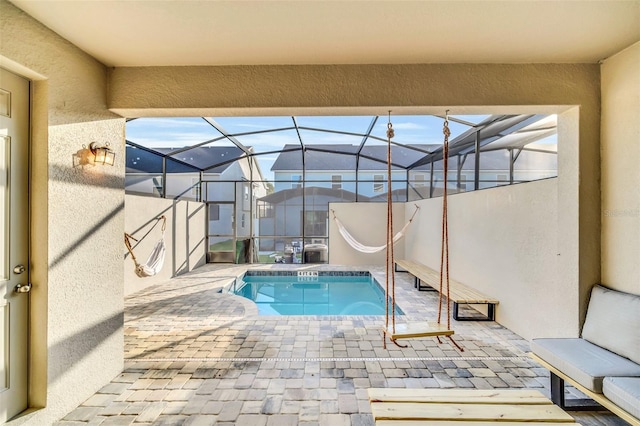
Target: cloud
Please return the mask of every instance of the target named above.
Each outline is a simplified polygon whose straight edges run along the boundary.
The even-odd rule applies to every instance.
[[[414,122],[403,122],[405,123],[401,123],[393,124],[394,129],[413,130],[418,130],[425,129],[426,127]]]

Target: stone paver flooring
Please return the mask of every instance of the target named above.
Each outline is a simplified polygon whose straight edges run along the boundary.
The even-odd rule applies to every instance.
[[[59,422],[59,426],[90,425],[249,425],[253,426],[320,425],[373,425],[367,394],[368,387],[429,388],[536,388],[548,395],[548,372],[527,358],[528,342],[495,322],[452,322],[455,340],[465,349],[461,353],[446,339],[427,338],[406,340],[407,349],[389,343],[384,350],[380,331],[385,321],[384,317],[374,316],[287,317],[258,316],[256,305],[243,298],[219,291],[246,270],[248,266],[208,265],[192,273],[142,291],[127,298],[125,314],[125,371]],[[406,272],[396,275],[396,300],[409,320],[437,320],[438,293],[416,291]],[[359,268],[370,271],[384,287],[383,268]],[[610,424],[621,424],[612,415],[601,414],[595,417]],[[297,265],[305,269],[341,269],[331,265]],[[256,265],[251,268],[292,268],[296,265]]]

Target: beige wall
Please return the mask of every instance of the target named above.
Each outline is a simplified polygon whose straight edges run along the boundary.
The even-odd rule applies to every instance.
[[[124,223],[124,139],[124,120],[106,109],[107,70],[104,66],[5,1],[0,0],[0,65],[18,74],[34,80],[32,87],[32,252],[30,278],[32,282],[30,335],[31,353],[30,376],[30,403],[33,408],[45,407],[13,422],[19,424],[48,425],[67,413],[120,372],[123,366],[123,314],[122,231]],[[92,141],[109,142],[116,152],[117,163],[114,167],[72,168],[72,154]]]
[[[359,242],[365,245],[377,247],[386,244],[387,203],[331,203],[329,208],[334,210],[336,216],[352,236]],[[385,265],[386,250],[376,253],[367,254],[357,251],[346,242],[338,230],[330,210],[329,217],[329,263],[347,265]],[[394,235],[401,230],[405,223],[405,203],[395,203],[393,211],[394,223]],[[404,243],[401,239],[394,247],[394,257],[399,258],[404,258]],[[415,209],[411,203],[406,208],[412,214]]]
[[[167,249],[164,264],[160,273],[153,277],[139,278],[134,271],[135,267],[128,251],[123,246],[124,260],[124,292],[125,296],[155,284],[163,282],[175,276],[192,270],[196,267],[204,265],[206,260],[206,209],[204,203],[156,198],[131,195],[125,195],[125,231],[140,241],[134,248],[134,253],[139,263],[144,264],[157,241],[162,237],[161,222],[157,226],[153,227],[157,222],[155,218],[162,216],[166,216],[165,244]]]
[[[640,294],[640,105],[640,42],[606,60],[602,66],[602,134],[601,138],[602,164],[602,279],[603,284],[623,291]]]

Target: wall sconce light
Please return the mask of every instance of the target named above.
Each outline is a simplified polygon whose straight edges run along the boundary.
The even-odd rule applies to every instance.
[[[84,145],[82,149],[78,150],[73,156],[73,167],[100,164],[113,166],[115,162],[115,152],[109,148],[110,144],[108,142],[103,146],[98,145],[96,142],[92,142],[88,148]]]

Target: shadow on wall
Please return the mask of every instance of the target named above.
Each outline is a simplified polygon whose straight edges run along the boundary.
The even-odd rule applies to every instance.
[[[125,195],[125,231],[138,241],[132,241],[132,249],[139,264],[145,264],[155,245],[163,236],[158,218],[162,216],[166,216],[166,230],[164,234],[166,249],[163,267],[155,276],[140,278],[135,273],[135,265],[129,252],[125,250],[124,260],[125,276],[125,296],[150,286],[166,281],[175,276],[188,272],[205,263],[206,235],[206,211],[204,203],[180,200],[172,200],[132,195]]]
[[[70,255],[77,252],[78,249],[85,244],[91,241],[90,237],[95,234],[95,230],[104,226],[116,217],[124,209],[124,203],[121,203],[113,209],[105,216],[95,224],[95,225],[80,236],[71,244],[67,247],[57,256],[50,262],[49,268],[53,268],[57,266]]]
[[[173,246],[174,251],[172,268],[173,272],[173,276],[191,271],[192,269],[205,263],[205,255],[203,252],[199,260],[199,252],[206,244],[206,232],[201,232],[199,240],[197,234],[202,226],[195,226],[194,222],[204,217],[206,212],[204,203],[190,202],[186,205],[186,209],[178,209],[176,204],[181,202],[174,199],[173,206],[174,229],[173,240],[177,241],[176,230],[179,225],[184,225],[187,239],[186,243],[182,248],[175,244]],[[185,250],[183,257],[176,251],[180,249]],[[181,223],[178,214],[184,215]],[[177,263],[180,258],[184,259],[181,263]],[[196,259],[196,264],[192,265],[194,259]],[[193,233],[189,231],[193,228],[195,228]]]

